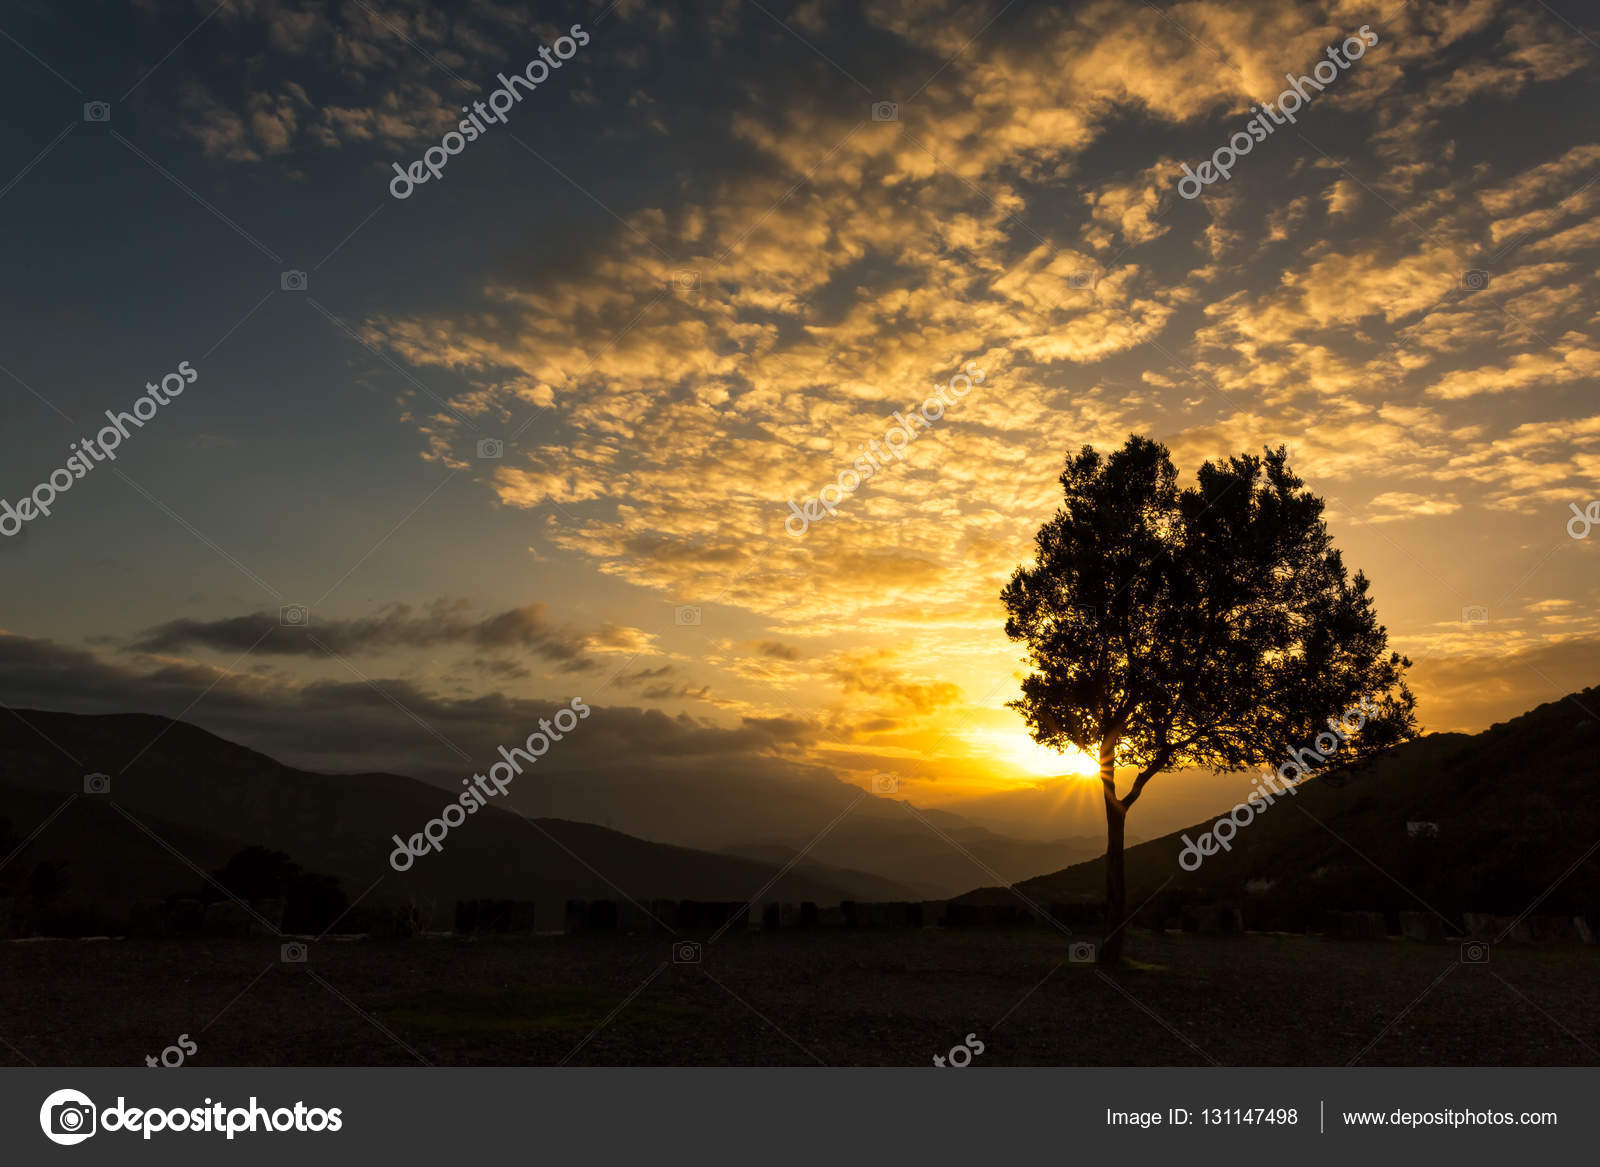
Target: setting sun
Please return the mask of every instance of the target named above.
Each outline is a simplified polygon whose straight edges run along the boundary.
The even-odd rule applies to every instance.
[[[984,734],[984,745],[988,746],[1002,777],[1014,779],[1030,779],[1060,777],[1094,778],[1098,773],[1097,760],[1074,748],[1063,753],[1040,746],[1020,730],[1016,732],[998,731]]]

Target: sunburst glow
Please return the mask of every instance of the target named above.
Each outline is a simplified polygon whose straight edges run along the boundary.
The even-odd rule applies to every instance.
[[[1063,753],[1039,745],[1020,730],[1014,733],[998,732],[984,735],[983,746],[987,747],[995,761],[998,777],[1027,780],[1052,777],[1094,778],[1098,773],[1098,760],[1073,747]]]

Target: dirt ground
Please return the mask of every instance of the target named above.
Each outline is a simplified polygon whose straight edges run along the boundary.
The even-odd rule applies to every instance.
[[[972,1065],[1600,1065],[1600,948],[1500,946],[1487,964],[1463,964],[1458,945],[1347,941],[1255,934],[1233,939],[1133,933],[1126,953],[1136,964],[1111,973],[1068,959],[1067,940],[1047,930],[929,930],[730,934],[703,948],[698,962],[674,962],[674,943],[666,936],[425,938],[403,943],[331,939],[310,945],[305,963],[284,963],[278,939],[209,941],[41,941],[0,943],[0,1065],[141,1065],[188,1034],[196,1065],[735,1065],[924,1066],[972,1033],[983,1046]]]

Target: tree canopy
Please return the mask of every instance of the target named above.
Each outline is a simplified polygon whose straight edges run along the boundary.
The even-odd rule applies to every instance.
[[[1387,649],[1387,634],[1376,618],[1365,575],[1349,577],[1322,520],[1323,505],[1289,469],[1284,448],[1203,464],[1195,485],[1181,491],[1166,448],[1136,435],[1107,457],[1086,445],[1061,474],[1065,503],[1036,535],[1034,564],[1018,567],[1003,592],[1009,637],[1024,642],[1032,669],[1015,703],[1038,743],[1061,750],[1070,744],[1097,756],[1109,744],[1116,766],[1137,768],[1129,805],[1155,773],[1191,766],[1230,771],[1265,762],[1327,730],[1326,723],[1368,698],[1375,709],[1336,761],[1343,765],[1415,734],[1414,700],[1402,677],[1410,662]]]

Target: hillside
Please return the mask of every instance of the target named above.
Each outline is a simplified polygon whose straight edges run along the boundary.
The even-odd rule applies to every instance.
[[[1179,867],[1184,835],[1194,840],[1213,826],[1209,819],[1127,850],[1129,904],[1136,906],[1157,895],[1144,917],[1150,921],[1185,901],[1228,901],[1242,905],[1248,925],[1299,930],[1327,910],[1436,910],[1454,918],[1467,911],[1516,916],[1537,901],[1540,914],[1600,913],[1600,861],[1593,851],[1600,835],[1600,691],[1592,687],[1474,735],[1434,734],[1397,749],[1366,770],[1339,772],[1306,782],[1238,830],[1229,850],[1205,858],[1193,873]],[[1097,897],[1103,895],[1103,859],[1097,858],[1015,885],[1037,903]],[[997,900],[1011,893],[992,886],[969,893],[966,900]],[[1182,781],[1182,774],[1158,777],[1144,798],[1160,799],[1163,784]],[[1437,836],[1408,833],[1407,823],[1437,823]]]

